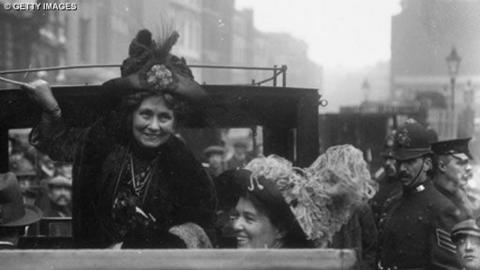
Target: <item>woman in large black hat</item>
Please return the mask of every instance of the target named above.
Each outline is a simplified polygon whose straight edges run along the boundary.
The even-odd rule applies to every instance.
[[[32,130],[31,143],[55,160],[73,161],[73,237],[79,248],[105,248],[122,243],[122,248],[173,248],[185,246],[182,235],[195,235],[200,231],[197,224],[208,233],[213,227],[216,199],[213,183],[186,145],[174,135],[176,126],[186,120],[191,109],[202,103],[205,98],[205,92],[195,81],[184,59],[173,55],[169,52],[179,36],[176,32],[166,35],[162,41],[154,41],[149,30],[141,30],[129,46],[129,56],[122,64],[122,77],[106,82],[104,86],[111,94],[111,100],[119,101],[114,111],[105,114],[86,128],[72,128],[63,120],[61,110],[46,81],[36,81],[24,87],[43,108],[42,121]],[[184,234],[180,228],[187,228]]]
[[[231,225],[239,248],[294,248],[327,247],[338,242],[334,236],[343,226],[349,222],[358,205],[372,197],[376,193],[361,151],[349,145],[330,147],[326,153],[322,155],[309,167],[305,169],[293,167],[289,161],[276,155],[255,158],[242,169],[226,172],[217,184],[221,194],[220,199],[221,205],[234,206]],[[360,236],[355,236],[354,240],[359,239],[368,242],[372,239],[364,239]],[[354,244],[362,244],[354,242],[347,248],[355,248]],[[356,230],[348,233],[361,233]]]

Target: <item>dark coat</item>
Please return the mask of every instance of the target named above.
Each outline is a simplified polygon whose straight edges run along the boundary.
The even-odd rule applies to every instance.
[[[385,213],[385,207],[389,200],[394,197],[401,195],[402,191],[402,186],[399,180],[395,177],[389,177],[384,173],[378,178],[379,190],[375,195],[370,201],[371,207],[377,227],[380,220]]]
[[[55,160],[73,162],[73,207],[72,211],[73,221],[73,238],[79,248],[104,248],[116,241],[112,215],[112,207],[120,172],[127,161],[129,148],[125,142],[117,138],[117,134],[113,133],[106,120],[101,119],[89,127],[83,129],[67,127],[61,119],[53,122],[42,121],[31,133],[31,143]],[[201,165],[182,141],[173,136],[158,149],[156,163],[142,209],[156,219],[153,230],[141,230],[135,231],[128,235],[125,245],[132,248],[167,248],[180,247],[178,239],[167,233],[168,229],[175,225],[190,222],[200,225],[207,233],[212,232],[215,216],[216,196],[213,184]]]
[[[450,231],[454,225],[465,218],[460,215],[453,203],[436,189],[430,180],[423,184],[424,189],[404,191],[402,195],[392,202],[388,209],[385,219],[381,221],[379,255],[380,264],[384,267],[402,269],[406,268],[433,269],[461,269],[455,257],[455,246],[450,239]]]
[[[329,246],[330,248],[345,249],[352,249],[356,250],[359,257],[358,269],[366,270],[369,269],[375,269],[376,255],[377,239],[378,235],[376,226],[372,212],[368,204],[361,204],[356,207],[347,224],[343,225],[339,232],[336,233],[333,237],[332,242]]]

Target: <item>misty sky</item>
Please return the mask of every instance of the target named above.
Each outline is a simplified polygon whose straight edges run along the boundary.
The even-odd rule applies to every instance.
[[[391,16],[400,12],[400,0],[236,0],[237,8],[252,7],[254,11],[255,26],[262,31],[287,32],[306,41],[309,46],[311,59],[326,68],[355,68],[372,65],[379,61],[389,60],[390,56],[390,28]]]

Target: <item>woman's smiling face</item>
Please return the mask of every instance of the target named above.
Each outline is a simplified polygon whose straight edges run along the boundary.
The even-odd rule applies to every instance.
[[[168,108],[163,97],[159,96],[151,96],[144,99],[140,105],[133,113],[133,136],[139,145],[146,148],[155,148],[166,142],[174,132],[175,118],[173,110]]]
[[[273,225],[268,217],[254,206],[251,201],[246,198],[241,197],[238,202],[234,210],[233,217],[233,227],[237,240],[237,248],[267,248],[278,247],[281,243],[281,232]]]

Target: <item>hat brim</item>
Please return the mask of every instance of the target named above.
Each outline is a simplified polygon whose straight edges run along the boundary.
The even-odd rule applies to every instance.
[[[400,161],[410,160],[412,159],[421,157],[425,155],[432,154],[431,150],[427,148],[423,149],[399,149],[394,151],[393,154],[393,158]]]
[[[43,214],[41,210],[37,207],[30,205],[26,205],[24,206],[25,210],[25,215],[22,217],[16,220],[3,224],[0,225],[0,227],[17,227],[29,225],[38,221],[42,218]]]
[[[213,118],[210,111],[214,106],[213,101],[203,88],[199,84],[192,80],[181,75],[177,75],[178,83],[176,89],[165,89],[164,92],[169,93],[180,98],[188,103],[187,107],[187,111],[183,112],[183,125],[191,127],[199,127],[210,126]],[[104,92],[103,100],[111,107],[116,108],[121,101],[123,97],[140,92],[158,92],[156,91],[144,86],[140,81],[136,73],[128,76],[109,80],[102,85]]]
[[[127,95],[133,94],[140,91],[153,91],[151,92],[164,91],[179,96],[195,104],[202,103],[209,101],[209,97],[202,87],[192,79],[186,77],[181,74],[175,74],[177,82],[174,89],[165,88],[165,90],[155,90],[140,79],[138,71],[125,77],[115,78],[108,81],[103,84],[102,87],[107,90],[106,93],[109,97],[121,97]]]
[[[467,236],[471,236],[480,237],[480,231],[468,228],[464,228],[456,231],[452,233],[451,238],[452,242],[456,243],[461,237]]]

